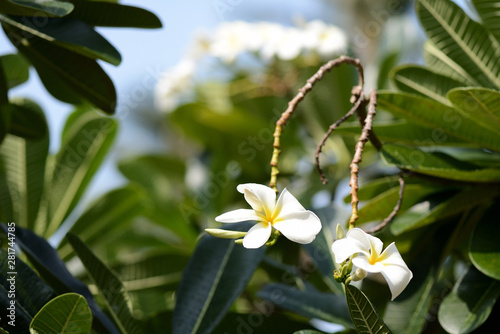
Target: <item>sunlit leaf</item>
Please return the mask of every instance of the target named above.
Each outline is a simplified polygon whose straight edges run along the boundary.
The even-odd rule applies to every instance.
[[[500,8],[496,0],[472,0],[472,3],[477,11],[482,21],[483,26],[494,36],[500,44],[500,27],[499,23],[500,15]]]
[[[440,323],[449,333],[456,334],[469,333],[481,325],[488,317],[500,293],[500,282],[484,275],[473,267],[470,267],[458,281],[449,295],[446,296],[439,308],[438,317]]]
[[[458,5],[449,0],[418,0],[416,4],[415,8],[424,29],[432,42],[442,50],[447,56],[458,64],[468,73],[486,87],[496,88],[500,88],[500,64],[497,60],[499,57],[500,44],[487,30],[478,23],[469,18]]]
[[[9,14],[20,16],[32,16],[44,14],[48,16],[52,16],[61,17],[66,15],[72,11],[74,7],[72,4],[64,1],[48,0],[43,1],[23,0],[2,0],[1,3],[2,8],[2,12]]]
[[[413,65],[406,65],[395,68],[391,74],[391,76],[398,89],[410,93],[414,93],[431,98],[443,104],[450,105],[450,103],[446,97],[448,91],[454,88],[467,85],[467,83],[458,81],[444,75],[436,73],[424,67]]]
[[[36,314],[31,323],[30,328],[30,333],[35,334],[53,333],[68,334],[86,334],[90,333],[92,324],[92,314],[84,297],[74,293],[68,293],[56,297],[50,301]]]

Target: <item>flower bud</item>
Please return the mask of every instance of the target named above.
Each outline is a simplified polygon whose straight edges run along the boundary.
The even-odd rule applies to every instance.
[[[367,274],[366,270],[359,268],[358,267],[352,276],[352,281],[357,281],[361,280],[367,276]]]
[[[211,235],[218,238],[231,239],[236,239],[244,237],[247,233],[248,232],[235,231],[220,229],[211,229],[209,228],[204,230]]]
[[[345,234],[341,226],[339,225],[341,224],[337,224],[336,229],[336,233],[337,239],[343,239],[345,236]]]

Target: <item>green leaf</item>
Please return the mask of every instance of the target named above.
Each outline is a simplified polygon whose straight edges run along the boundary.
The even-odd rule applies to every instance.
[[[498,227],[498,215],[496,211],[496,205],[493,205],[487,214],[485,214],[481,220],[476,226],[471,238],[469,253],[469,257],[476,268],[484,274],[495,279],[500,280],[500,245],[498,241],[500,240],[500,230]]]
[[[53,19],[47,18],[43,25],[39,23],[37,18],[33,18],[21,17],[23,18],[5,16],[0,14],[0,21],[17,28],[24,32],[28,39],[34,35],[49,42],[92,59],[101,59],[114,65],[119,65],[121,62],[121,55],[105,38],[95,31],[93,27],[83,21],[66,19]]]
[[[31,323],[30,328],[30,333],[35,334],[56,333],[67,334],[65,333],[86,334],[90,333],[92,324],[92,314],[84,297],[74,293],[68,293],[56,297],[50,301],[36,314]]]
[[[68,233],[66,237],[74,249],[75,252],[82,262],[92,280],[97,287],[105,305],[122,334],[128,333],[130,334],[139,333],[143,333],[136,319],[132,315],[129,306],[130,299],[122,283],[116,275],[108,269],[76,235]]]
[[[69,0],[76,6],[70,17],[84,21],[93,26],[120,27],[151,28],[159,28],[163,26],[156,15],[146,10],[135,7],[123,5],[116,3],[100,1],[74,0]]]
[[[481,84],[465,70],[458,64],[453,60],[448,57],[442,50],[434,45],[431,41],[427,40],[424,44],[424,58],[428,68],[436,73],[441,74],[459,82],[467,83],[463,86],[481,86]]]
[[[443,104],[450,105],[450,103],[446,97],[448,91],[454,88],[467,85],[467,83],[458,81],[447,76],[432,71],[424,67],[413,65],[404,65],[393,69],[391,76],[398,89],[409,93],[413,93],[431,98]]]
[[[253,274],[265,253],[265,246],[258,249],[247,249],[235,244],[233,240],[220,239],[205,234],[198,244],[185,271],[177,293],[177,302],[174,310],[173,323],[173,333],[195,334],[210,333],[217,324],[221,320],[235,300],[241,293]],[[249,230],[249,224],[230,224],[230,230]]]
[[[496,0],[471,0],[474,6],[482,21],[483,26],[494,36],[500,44],[500,27],[499,23],[500,15],[500,8]]]
[[[24,57],[18,54],[9,54],[7,55],[0,56],[0,64],[3,68],[4,74],[5,76],[7,89],[15,87],[27,81],[29,77],[29,64]]]
[[[114,113],[116,102],[116,94],[114,86],[111,80],[96,61],[56,45],[36,36],[32,36],[28,39],[24,38],[23,31],[11,26],[3,25],[6,34],[11,41],[19,50],[33,65],[36,69],[45,87],[53,96],[62,101],[76,104],[80,104],[85,100],[107,113]]]
[[[393,210],[399,198],[399,185],[378,195],[367,201],[359,211],[359,218],[356,223],[359,224],[367,223],[376,220],[385,219]],[[445,190],[441,187],[437,186],[432,186],[417,184],[409,184],[405,186],[402,205],[399,212],[402,213],[420,201],[427,196],[434,193]]]
[[[47,127],[43,111],[33,102],[26,100],[22,100],[12,105],[12,112],[17,113],[26,113],[22,116],[28,122],[38,122],[34,129],[39,128],[44,133],[42,138],[36,139],[28,139],[12,135],[8,135],[0,147],[0,156],[4,163],[8,188],[2,188],[2,192],[8,191],[12,200],[13,210],[13,215],[5,218],[9,221],[14,221],[20,226],[33,229],[36,221],[45,184],[45,168],[49,147],[49,136],[47,132]],[[21,126],[17,126],[17,130],[26,132],[29,131],[28,127],[25,123],[26,131]]]
[[[42,1],[30,0],[1,0],[0,5],[1,11],[8,14],[20,16],[40,16],[44,14],[51,16],[61,17],[66,15],[72,11],[74,7],[73,4],[64,1],[46,0]]]
[[[482,88],[458,88],[450,91],[447,96],[448,98],[461,113],[465,117],[485,128],[493,132],[497,131],[500,126],[500,93],[494,90]]]
[[[458,160],[450,156],[440,152],[425,152],[416,148],[412,148],[404,146],[389,144],[385,144],[381,150],[382,159],[389,165],[394,166],[428,175],[434,176],[447,179],[460,181],[481,182],[491,182],[500,181],[500,169],[494,168],[483,168],[467,162]]]
[[[389,329],[364,293],[352,285],[349,284],[345,286],[346,298],[351,318],[359,334],[373,334],[392,333]]]
[[[395,121],[375,122],[373,126],[374,131],[379,139],[386,143],[394,143],[412,146],[470,146],[474,145],[467,140],[459,138],[455,136],[445,132],[440,128],[430,128],[417,125],[410,121],[400,120]],[[354,137],[359,135],[359,125],[354,126],[343,126],[335,131],[337,134],[350,135]]]
[[[301,330],[293,333],[294,334],[323,334],[323,332],[321,332],[313,330]]]
[[[119,229],[136,217],[144,213],[147,205],[145,194],[139,188],[132,186],[125,187],[113,190],[103,195],[91,205],[78,219],[73,225],[69,231],[79,236],[81,240],[90,246],[100,241],[105,243],[111,233]],[[63,259],[68,259],[72,252],[70,247],[64,238],[59,246],[59,253]]]
[[[416,11],[424,29],[432,42],[442,50],[447,56],[458,64],[468,73],[479,81],[482,86],[493,88],[500,88],[500,64],[497,60],[499,57],[500,44],[488,31],[478,23],[469,18],[458,5],[454,4],[451,0],[420,0],[416,2]]]
[[[64,220],[68,216],[79,200],[91,179],[102,162],[112,143],[116,134],[116,121],[112,119],[97,116],[95,113],[85,113],[81,115],[82,122],[78,123],[71,132],[58,153],[55,160],[54,168],[49,188],[50,192],[47,211],[48,225],[44,233],[48,236],[55,232]]]
[[[446,296],[440,306],[438,314],[439,323],[450,333],[455,334],[470,333],[486,321],[500,293],[500,282],[492,279],[484,275],[473,267],[470,267],[458,281],[449,295]]]
[[[455,215],[470,209],[478,205],[487,203],[493,198],[498,195],[498,190],[491,188],[474,187],[463,191],[445,200],[434,206],[423,214],[419,212],[408,212],[410,215],[402,215],[398,217],[391,223],[390,228],[391,232],[395,235],[422,227]]]
[[[10,321],[14,320],[15,326],[10,328],[17,329],[10,333],[27,333],[29,330],[29,325],[33,317],[54,295],[54,291],[24,262],[20,259],[16,257],[12,260],[12,256],[17,252],[13,249],[6,250],[0,249],[0,281],[2,282],[0,286],[0,314],[3,326],[7,325]],[[15,316],[10,316],[11,299],[15,301]],[[14,278],[15,285],[11,286]]]
[[[9,133],[13,134],[13,135],[30,139],[40,139],[41,141],[45,140],[44,138],[48,136],[47,132],[48,132],[47,124],[44,113],[38,105],[32,101],[25,99],[14,99],[11,103],[4,105],[4,112],[10,113],[10,120]]]
[[[85,297],[89,306],[93,313],[94,317],[93,328],[98,332],[108,332],[114,334],[118,333],[117,329],[97,304],[87,286],[73,276],[68,270],[54,248],[44,239],[29,230],[16,226],[16,244],[20,247],[40,276],[46,282],[58,293],[75,292]],[[5,225],[0,225],[6,234],[8,230]]]
[[[447,137],[444,135],[450,135],[457,138],[474,143],[481,147],[493,150],[500,151],[500,136],[497,132],[489,131],[470,119],[463,116],[460,112],[455,109],[442,104],[433,100],[405,93],[395,93],[385,92],[379,94],[377,103],[380,108],[389,112],[398,117],[405,118],[408,122],[441,132],[440,138]]]
[[[267,284],[258,294],[258,296],[267,300],[278,306],[303,316],[310,319],[315,318],[330,322],[337,323],[348,327],[352,327],[346,302],[344,296],[335,294],[319,292],[311,289],[302,291],[287,285],[281,284]]]

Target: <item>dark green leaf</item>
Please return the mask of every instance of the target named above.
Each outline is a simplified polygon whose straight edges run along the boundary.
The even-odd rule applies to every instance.
[[[93,203],[78,219],[71,228],[70,231],[80,237],[89,246],[99,241],[104,242],[109,238],[109,234],[121,228],[128,222],[144,212],[147,204],[145,195],[138,187],[128,186],[127,187],[116,189],[105,194]],[[72,251],[64,238],[59,247],[59,253],[63,259],[68,258]]]
[[[6,34],[12,42],[20,51],[35,67],[46,89],[55,97],[65,102],[79,104],[84,100],[88,101],[105,112],[110,113],[114,113],[116,102],[116,94],[114,86],[111,80],[96,61],[63,48],[36,36],[32,36],[28,39],[24,38],[23,31],[9,26],[3,25]]]
[[[497,206],[493,204],[493,207],[485,214],[481,220],[476,226],[475,230],[472,235],[469,252],[469,256],[474,266],[484,274],[495,279],[500,280],[500,230],[498,227],[498,217]]]
[[[461,82],[453,79],[445,75],[439,74],[424,67],[413,65],[406,65],[395,68],[391,74],[393,80],[398,89],[406,92],[413,93],[431,98],[443,104],[450,105],[450,103],[446,97],[447,92],[452,89],[457,87],[466,86],[467,82]]]
[[[25,263],[20,259],[14,256],[16,252],[13,248],[8,251],[2,249],[0,252],[0,280],[2,284],[0,287],[0,316],[5,327],[9,322],[14,321],[15,326],[9,326],[10,333],[18,333],[23,334],[29,332],[29,325],[33,317],[43,306],[47,302],[54,296],[53,290],[38,277],[36,273]],[[15,301],[15,312],[12,316],[9,307],[12,309],[11,300]]]
[[[19,137],[39,139],[41,141],[46,140],[45,137],[48,137],[48,130],[45,116],[41,108],[35,103],[27,99],[15,99],[10,103],[4,106],[4,112],[10,112],[10,122],[9,133]]]
[[[347,303],[352,320],[356,328],[360,334],[373,334],[392,333],[389,329],[366,296],[359,289],[349,284],[345,286]]]
[[[81,115],[82,122],[78,123],[68,135],[55,160],[54,168],[50,186],[50,194],[47,213],[48,219],[48,225],[44,235],[50,235],[55,232],[63,221],[70,213],[82,195],[91,179],[99,167],[110,147],[114,139],[116,132],[116,122],[112,119],[98,116],[94,113],[86,113]]]
[[[344,295],[324,293],[313,290],[302,291],[287,285],[281,284],[268,284],[258,293],[259,297],[266,299],[278,306],[308,318],[314,318],[336,323],[341,324],[347,327],[352,327]]]
[[[321,334],[324,332],[320,332],[315,330],[301,330],[293,333],[294,334]]]
[[[11,112],[21,114],[25,115],[13,117],[17,119],[25,118],[27,122],[39,122],[32,128],[41,132],[44,137],[37,139],[28,139],[12,135],[8,135],[0,147],[0,155],[4,163],[8,188],[2,188],[2,192],[9,192],[12,199],[13,211],[11,217],[5,217],[10,221],[14,221],[20,226],[32,229],[35,227],[35,223],[38,214],[45,182],[45,172],[46,160],[49,148],[49,136],[47,132],[47,126],[43,112],[37,105],[30,101],[26,100],[22,100],[12,105]],[[28,124],[19,124],[15,127],[20,131],[25,133],[29,131]]]
[[[453,289],[449,295],[445,297],[439,308],[438,317],[440,323],[449,333],[456,334],[469,333],[486,321],[500,293],[500,282],[492,279],[484,275],[473,267],[470,267],[455,285]]]
[[[86,334],[90,333],[92,324],[92,314],[84,297],[74,293],[68,293],[56,297],[50,301],[36,314],[31,323],[30,328],[30,333],[35,334],[53,333],[68,334]]]
[[[58,293],[75,292],[85,297],[89,306],[93,313],[95,320],[92,327],[99,332],[105,331],[113,334],[120,333],[106,315],[99,307],[88,288],[80,281],[75,278],[68,270],[54,248],[44,239],[38,236],[29,230],[16,226],[16,243],[21,248],[41,277]],[[0,225],[6,234],[8,228],[4,225]]]
[[[66,15],[72,11],[74,7],[73,4],[63,1],[47,0],[43,1],[23,0],[0,0],[0,7],[2,12],[9,14],[20,16],[40,16],[44,15],[51,16],[61,17]]]
[[[0,63],[3,68],[4,76],[6,80],[6,87],[9,89],[17,86],[27,81],[29,77],[29,64],[24,57],[18,54],[10,54],[6,55],[0,56]],[[5,88],[0,84],[1,89],[3,92]]]
[[[471,0],[478,13],[482,21],[483,26],[494,36],[500,44],[500,27],[499,23],[500,15],[500,8],[497,0]]]
[[[500,151],[500,136],[497,132],[489,131],[470,119],[465,117],[457,110],[433,100],[405,93],[395,93],[386,92],[378,94],[378,106],[398,117],[405,118],[408,122],[431,129],[438,134],[440,139],[449,135],[473,143],[483,148]],[[431,136],[430,140],[434,140]]]
[[[198,244],[185,271],[177,293],[177,303],[174,310],[173,325],[173,332],[178,333],[193,334],[210,333],[225,314],[234,301],[241,293],[250,279],[265,253],[265,246],[255,250],[246,249],[239,245],[235,244],[233,240],[216,238],[205,234]],[[249,230],[249,224],[230,224],[230,230]]]
[[[162,25],[160,21],[156,15],[146,10],[135,7],[123,5],[116,3],[100,1],[74,0],[69,0],[76,6],[70,17],[84,21],[93,26],[122,27],[151,28],[160,28]]]
[[[494,90],[481,88],[458,88],[450,91],[447,96],[456,108],[461,112],[463,116],[475,122],[481,126],[493,132],[497,131],[500,126],[500,93]]]
[[[413,148],[397,145],[387,144],[382,147],[381,154],[383,159],[389,165],[395,166],[424,174],[452,180],[476,182],[493,182],[500,181],[500,169],[494,168],[483,168],[467,162],[458,160],[450,156],[440,152],[425,152],[417,148]]]
[[[128,305],[130,300],[129,296],[122,283],[116,275],[106,267],[104,263],[94,255],[90,249],[74,234],[69,233],[65,236],[74,249],[75,252],[82,262],[92,280],[99,290],[101,296],[108,311],[111,315],[121,332],[130,334],[139,333],[143,333],[136,319],[132,315]]]
[[[43,25],[39,23],[37,18],[29,18],[25,17],[19,18],[6,16],[0,14],[0,21],[13,26],[24,32],[24,36],[28,40],[34,36],[36,36],[61,47],[82,55],[91,59],[101,59],[115,65],[119,65],[121,61],[121,55],[105,38],[95,31],[93,27],[82,21],[65,19],[53,19],[47,18]]]
[[[416,213],[408,212],[410,215],[402,215],[396,218],[390,225],[390,229],[393,234],[398,235],[404,232],[425,226],[460,213],[479,205],[487,203],[498,195],[498,190],[491,188],[486,188],[476,187],[461,192],[450,198],[443,201],[424,213],[414,212]]]
[[[416,2],[416,10],[423,27],[432,42],[442,50],[447,56],[458,64],[469,74],[480,82],[482,86],[493,88],[500,88],[500,64],[497,60],[500,56],[500,43],[482,26],[468,17],[461,8],[450,0],[420,0]]]

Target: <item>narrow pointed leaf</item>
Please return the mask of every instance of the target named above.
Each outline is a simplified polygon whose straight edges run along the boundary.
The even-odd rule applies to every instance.
[[[498,1],[494,0],[472,0],[472,2],[477,11],[482,21],[483,26],[494,36],[500,44],[500,8],[498,5]]]
[[[54,248],[44,239],[29,230],[16,226],[16,242],[26,255],[40,276],[48,284],[58,293],[75,292],[85,297],[95,319],[93,323],[93,328],[98,332],[108,332],[113,334],[120,333],[102,310],[101,310],[87,286],[73,276],[68,270]],[[0,225],[6,234],[8,231],[6,225]]]
[[[118,27],[152,28],[160,28],[162,25],[160,21],[156,15],[144,9],[110,2],[78,0],[70,0],[69,2],[75,4],[75,8],[70,17],[84,21],[93,26]]]
[[[395,93],[385,92],[379,94],[377,103],[380,108],[389,112],[398,117],[404,118],[409,122],[437,131],[441,132],[440,138],[449,135],[472,143],[484,148],[488,148],[492,150],[500,151],[500,135],[496,132],[491,131],[479,125],[470,119],[465,117],[457,110],[433,100],[405,93]]]
[[[493,132],[498,130],[500,127],[500,93],[494,90],[482,88],[458,88],[450,91],[447,96],[456,109],[460,111],[464,117],[468,118],[483,127]]]
[[[243,291],[265,253],[265,246],[258,249],[247,249],[235,244],[233,240],[220,239],[205,234],[198,244],[185,271],[177,293],[177,303],[174,310],[173,323],[173,332],[189,334],[209,334],[217,324],[221,320],[235,300]],[[246,231],[250,228],[249,224],[241,223],[239,224],[230,224],[230,230],[242,230]]]
[[[0,56],[0,63],[3,68],[4,74],[6,81],[6,87],[9,89],[17,86],[27,81],[29,77],[29,64],[24,57],[18,54],[9,54]]]
[[[74,234],[69,233],[65,236],[74,249],[75,252],[82,262],[92,280],[98,288],[105,305],[119,329],[121,333],[135,334],[136,333],[143,333],[137,321],[132,315],[129,307],[130,301],[128,294],[119,278],[114,273],[110,271],[104,263],[94,255],[92,251]]]
[[[11,333],[27,333],[29,330],[29,325],[32,319],[36,314],[50,299],[54,297],[54,292],[27,264],[17,257],[13,260],[9,256],[15,253],[15,249],[3,250],[0,250],[0,280],[2,283],[0,286],[0,316],[4,325],[13,320],[15,325],[12,329]],[[15,313],[12,317],[9,307],[12,309],[11,300],[14,300]],[[14,293],[14,299],[12,294]]]
[[[500,280],[500,243],[498,242],[500,239],[500,230],[498,227],[498,216],[494,205],[476,226],[471,238],[469,253],[469,257],[476,268],[484,274],[496,280]]]
[[[453,60],[445,53],[441,49],[437,47],[428,39],[424,44],[424,58],[427,66],[433,71],[437,73],[441,74],[459,82],[467,83],[463,86],[481,86],[480,82],[478,81],[465,70],[457,63]]]
[[[30,325],[30,333],[35,334],[51,333],[70,334],[86,334],[90,333],[92,324],[92,313],[84,297],[74,293],[68,293],[56,297],[47,303],[34,317]]]
[[[312,290],[302,291],[287,285],[281,284],[268,284],[258,293],[259,297],[263,298],[278,306],[308,318],[314,318],[343,325],[347,327],[353,327],[349,315],[349,311],[344,296],[340,294],[336,294],[324,293]]]
[[[50,16],[62,17],[70,13],[74,8],[73,4],[64,1],[48,0],[43,1],[23,0],[1,0],[2,12],[9,14],[20,16],[32,16],[44,14]]]
[[[114,139],[116,132],[116,123],[113,119],[101,117],[94,114],[87,113],[82,115],[83,122],[78,124],[79,126],[74,128],[71,134],[63,144],[56,158],[53,172],[50,184],[50,195],[48,205],[48,225],[44,235],[50,235],[55,232],[60,225],[70,213],[82,195],[91,179],[100,165],[108,151]]]
[[[492,279],[484,275],[473,267],[470,267],[455,285],[450,294],[446,296],[440,306],[438,314],[439,323],[450,333],[455,334],[469,333],[481,325],[488,318],[495,303],[500,294],[500,281]]]
[[[138,187],[129,186],[113,190],[105,194],[93,203],[77,220],[70,229],[71,232],[79,236],[81,240],[90,246],[96,243],[106,243],[111,233],[115,232],[139,215],[145,212],[147,204],[145,195]],[[63,259],[68,258],[72,253],[71,247],[64,238],[59,246],[59,253]]]
[[[12,112],[17,113],[27,113],[22,117],[27,117],[27,122],[38,121],[39,123],[36,127],[41,129],[43,136],[38,139],[28,139],[12,135],[8,135],[0,147],[0,155],[4,163],[7,183],[7,188],[3,188],[2,192],[9,192],[12,200],[13,209],[12,216],[4,218],[15,222],[21,226],[33,229],[38,213],[45,183],[45,168],[49,145],[49,136],[47,130],[47,126],[43,112],[37,105],[30,101],[23,100],[17,102],[20,104],[12,105]],[[17,129],[21,129],[20,125]]]
[[[395,68],[391,74],[393,80],[398,89],[406,92],[413,93],[431,98],[443,104],[450,105],[450,103],[446,97],[447,92],[452,89],[457,87],[466,86],[466,82],[461,82],[444,75],[436,73],[424,67],[412,65],[406,65]]]
[[[347,303],[352,320],[359,334],[375,334],[392,333],[373,306],[367,297],[357,288],[349,284],[345,286]]]
[[[83,21],[75,20],[46,19],[43,25],[39,24],[36,18],[30,18],[24,17],[22,18],[12,17],[0,14],[0,21],[22,30],[24,34],[29,36],[28,39],[33,35],[59,46],[82,55],[91,59],[101,59],[114,65],[119,65],[121,61],[121,55],[105,38],[95,31],[93,27]]]
[[[439,48],[450,58],[460,65],[463,69],[480,82],[482,86],[493,88],[500,88],[500,64],[497,60],[500,55],[500,43],[482,26],[468,17],[461,8],[450,0],[420,0],[416,2],[416,11],[425,30],[431,41]]]
[[[498,195],[498,190],[489,188],[476,187],[461,192],[443,201],[424,214],[408,212],[407,216],[404,214],[398,217],[391,223],[390,228],[391,232],[395,235],[398,235],[404,232],[416,229],[453,216],[470,209],[478,205],[487,203],[493,198]]]
[[[412,148],[404,146],[387,144],[382,147],[381,154],[383,159],[388,165],[395,166],[428,175],[454,180],[477,182],[489,182],[500,181],[500,170],[495,168],[482,168],[476,165],[463,161],[458,160],[448,155],[438,152],[434,153],[422,151],[416,148]]]
[[[32,36],[28,39],[24,38],[23,31],[13,27],[4,24],[3,26],[7,36],[11,41],[30,62],[36,69],[45,87],[53,96],[62,101],[70,103],[79,104],[87,101],[103,111],[107,113],[114,113],[116,102],[116,92],[112,81],[99,65],[96,61],[61,47],[36,36]]]

